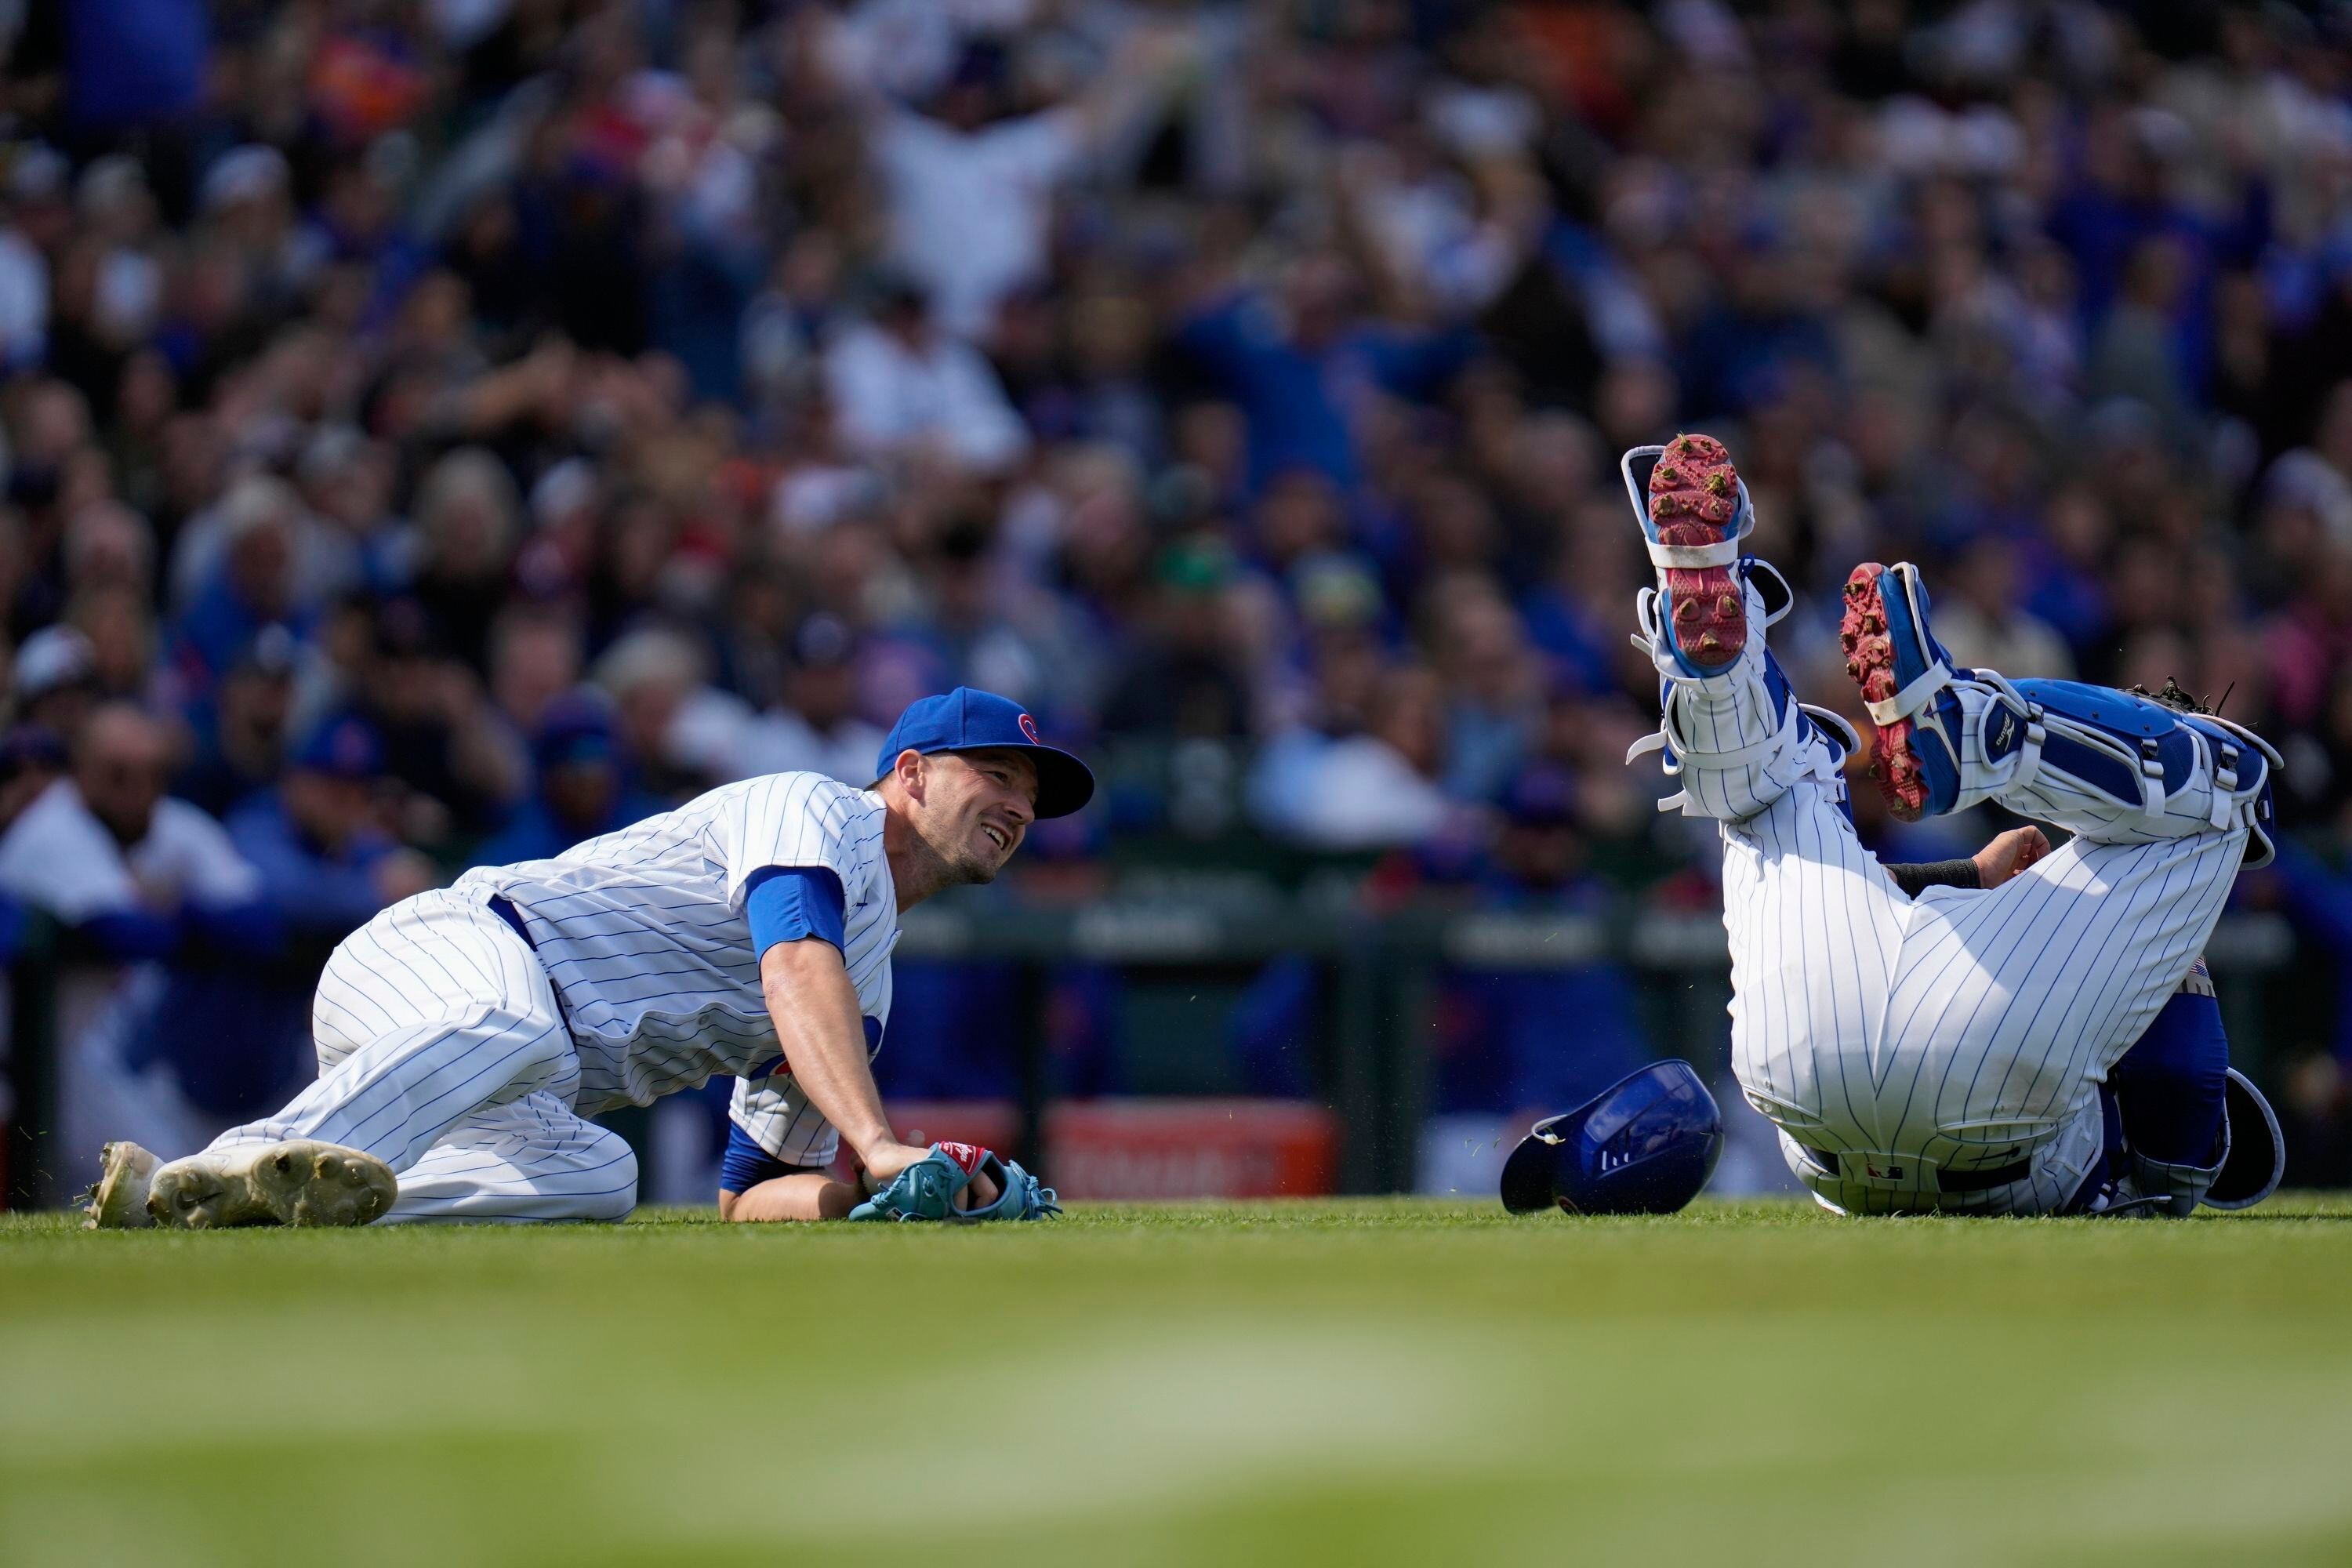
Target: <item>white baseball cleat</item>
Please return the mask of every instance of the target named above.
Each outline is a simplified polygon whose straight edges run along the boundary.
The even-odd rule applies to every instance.
[[[383,1162],[356,1150],[312,1140],[293,1140],[272,1144],[240,1147],[219,1152],[207,1152],[167,1163],[154,1173],[145,1205],[156,1225],[196,1228],[278,1224],[291,1226],[362,1226],[387,1213],[397,1194],[397,1179]]]
[[[102,1173],[87,1204],[84,1229],[146,1227],[153,1223],[146,1206],[152,1181],[161,1163],[156,1154],[128,1141],[109,1142],[102,1147]]]

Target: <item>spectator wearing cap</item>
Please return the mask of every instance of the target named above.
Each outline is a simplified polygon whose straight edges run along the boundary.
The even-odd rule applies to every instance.
[[[436,884],[429,861],[399,845],[382,825],[386,761],[382,735],[362,716],[341,712],[313,725],[290,752],[282,783],[252,795],[227,816],[231,837],[259,874],[265,889],[288,921],[289,935],[309,940],[320,955],[383,907]]]
[[[1437,1156],[1474,1137],[1482,1142],[1511,1125],[1578,1105],[1649,1058],[1648,1047],[1638,1020],[1634,986],[1621,964],[1580,953],[1573,961],[1503,968],[1451,965],[1439,976],[1427,1149]],[[1480,906],[1548,917],[1605,918],[1609,900],[1590,869],[1573,778],[1562,768],[1538,763],[1515,777],[1503,795],[1500,831],[1473,887]],[[1448,1163],[1433,1159],[1432,1172],[1443,1177]]]
[[[1051,708],[1083,679],[1068,660],[1055,658],[1055,627],[1039,625],[1034,605],[1010,576],[992,550],[995,522],[983,510],[966,510],[947,523],[924,563],[925,595],[908,604],[875,641],[872,668],[920,687],[968,684],[1016,694],[1034,707]],[[868,701],[875,701],[884,679],[865,687]]]
[[[794,632],[782,703],[740,728],[740,744],[728,768],[730,778],[800,771],[814,772],[862,787],[874,782],[873,763],[885,732],[858,711],[856,636],[837,616],[821,612],[806,618]]]
[[[1944,580],[1950,584],[1946,600],[1937,605],[1937,632],[1956,658],[1972,667],[2019,672],[2020,677],[2073,679],[2076,668],[2071,650],[2058,631],[2021,605],[2021,572],[2014,543],[2006,538],[1987,533],[1969,542]]]
[[[295,648],[291,634],[275,625],[264,628],[244,648],[223,678],[210,702],[194,704],[188,716],[194,741],[193,754],[175,782],[175,795],[222,818],[247,797],[275,784],[281,772],[294,698]]]
[[[208,1119],[171,1082],[170,1058],[204,1032],[205,1021],[188,1008],[165,1008],[165,997],[193,965],[268,952],[276,942],[257,876],[218,822],[188,803],[165,796],[169,746],[157,721],[128,704],[109,703],[92,711],[71,747],[71,770],[32,801],[0,837],[0,890],[60,921],[72,935],[71,958],[59,978],[58,1034],[62,1053],[58,1178],[68,1184],[95,1176],[97,1149],[110,1137],[161,1138],[163,1145],[190,1151],[210,1137]]]
[[[32,635],[16,652],[14,671],[16,717],[20,722],[37,725],[69,744],[96,700],[99,690],[95,653],[88,637],[71,626],[52,626]]]
[[[661,802],[631,785],[608,705],[589,692],[576,692],[555,700],[545,707],[533,742],[535,792],[501,831],[480,846],[471,858],[478,865],[507,865],[555,857],[574,845],[621,829],[663,809]]]
[[[1169,738],[1236,739],[1249,733],[1253,720],[1250,692],[1236,655],[1232,598],[1237,574],[1232,551],[1219,536],[1201,535],[1177,542],[1160,554],[1157,595],[1143,636],[1113,684],[1103,708],[1107,731]]]

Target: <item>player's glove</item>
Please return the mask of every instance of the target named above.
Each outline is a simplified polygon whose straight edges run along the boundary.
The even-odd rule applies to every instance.
[[[990,1151],[962,1142],[935,1142],[924,1159],[909,1164],[846,1216],[851,1220],[943,1221],[960,1223],[1034,1219],[1062,1213],[1055,1194],[1015,1163],[1002,1160]],[[998,1198],[983,1209],[959,1210],[955,1201],[970,1185],[975,1173],[984,1172],[1000,1190]]]

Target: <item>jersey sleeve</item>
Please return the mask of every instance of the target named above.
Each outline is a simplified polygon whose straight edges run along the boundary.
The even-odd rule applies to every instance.
[[[800,1169],[828,1166],[838,1154],[838,1135],[789,1074],[772,1074],[756,1078],[738,1078],[730,1109],[730,1124],[763,1152],[782,1165]]]
[[[845,952],[845,900],[840,879],[827,868],[768,867],[754,872],[745,886],[744,912],[751,930],[754,956],[761,956],[775,944],[816,937]]]
[[[848,904],[860,902],[880,857],[881,815],[866,794],[816,773],[777,774],[746,790],[737,800],[728,843],[723,846],[729,904],[740,913],[753,877],[770,868],[824,869],[834,874]]]

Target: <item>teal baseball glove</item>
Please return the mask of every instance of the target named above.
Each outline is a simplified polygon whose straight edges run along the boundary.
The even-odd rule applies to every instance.
[[[1015,1163],[1003,1160],[990,1151],[962,1142],[935,1142],[925,1158],[908,1166],[847,1215],[850,1221],[939,1221],[962,1223],[1037,1219],[1062,1213],[1055,1194]],[[999,1196],[983,1209],[960,1209],[956,1202],[981,1172],[997,1185]]]

